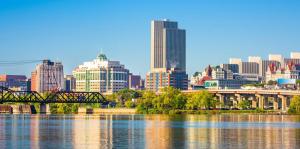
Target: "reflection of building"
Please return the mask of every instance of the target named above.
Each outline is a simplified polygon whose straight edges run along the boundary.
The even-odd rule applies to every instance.
[[[88,62],[84,62],[84,63],[73,70],[73,74],[76,79],[76,91],[87,91],[104,92],[108,92],[112,93],[128,87],[128,80],[129,70],[125,68],[125,66],[119,63],[121,62],[117,61],[114,61],[108,60],[106,56],[104,54],[100,54],[97,58],[92,61]]]
[[[26,76],[22,75],[0,75],[0,86],[6,87],[12,89],[12,90],[21,91],[26,91],[27,89],[27,83]]]
[[[65,75],[65,88],[64,86],[65,91],[75,91],[76,89],[76,80],[73,75]]]
[[[146,80],[146,88],[152,90],[156,91],[163,87],[170,86],[181,89],[186,90],[188,87],[188,78],[186,72],[186,49],[185,30],[178,28],[177,22],[166,20],[161,21],[152,21],[151,24],[151,71],[147,73]]]
[[[62,90],[64,86],[64,74],[63,67],[62,63],[58,62],[52,62],[49,60],[44,60],[42,64],[39,64],[35,67],[37,68],[32,72],[31,81],[31,89],[32,91],[43,92],[55,90]]]
[[[101,121],[99,119],[91,117],[89,118],[78,116],[79,117],[74,117],[73,123],[73,127],[71,127],[73,132],[71,133],[73,138],[71,139],[73,140],[72,144],[75,146],[72,146],[76,149],[80,149],[84,148],[88,149],[97,148],[103,148],[101,147],[108,145],[101,142],[110,138],[105,138],[108,137],[101,133],[101,124],[104,124],[105,126],[105,123],[101,123]],[[105,129],[105,127],[104,125],[104,130],[109,132],[109,129]],[[108,119],[107,122],[109,122],[111,123]]]

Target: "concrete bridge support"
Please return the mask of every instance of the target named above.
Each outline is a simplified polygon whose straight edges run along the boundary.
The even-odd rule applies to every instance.
[[[234,94],[234,98],[236,102],[235,105],[235,107],[239,108],[238,104],[242,101],[242,96],[239,94]]]
[[[264,99],[265,97],[261,95],[257,94],[255,95],[258,102],[258,106],[260,109],[264,109]]]
[[[219,101],[219,105],[216,107],[220,108],[223,108],[225,104],[225,96],[221,94],[216,94],[217,100]]]
[[[279,98],[281,98],[281,103],[282,101],[281,105],[281,107],[282,105],[281,110],[284,112],[288,110],[287,107],[287,96],[279,95],[278,95]]]
[[[273,100],[273,110],[278,110],[279,106],[278,103],[278,97],[274,97]]]
[[[50,114],[51,112],[50,113],[50,108],[49,104],[41,103],[40,106],[40,113],[43,114]]]
[[[13,115],[14,114],[18,114],[22,113],[19,105],[11,105]]]
[[[256,98],[252,96],[251,99],[252,97],[251,103],[252,101],[251,107],[253,108],[257,108],[257,99]]]

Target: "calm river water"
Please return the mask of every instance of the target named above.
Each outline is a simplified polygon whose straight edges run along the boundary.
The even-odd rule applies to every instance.
[[[0,148],[56,148],[76,148],[80,149],[87,148],[151,148],[155,149],[172,148],[253,148],[257,149],[260,148],[265,149],[270,148],[274,149],[279,148],[300,148],[300,116],[274,115],[213,115],[209,116],[203,115],[182,115],[178,116],[156,115],[0,115]]]

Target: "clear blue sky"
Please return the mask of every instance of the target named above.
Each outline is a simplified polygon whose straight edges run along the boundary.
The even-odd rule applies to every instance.
[[[248,55],[267,57],[268,53],[277,53],[289,56],[289,51],[300,51],[300,0],[199,0],[195,1],[179,0],[74,0],[0,0],[0,61],[32,60],[49,58],[53,60],[59,60],[63,62],[66,73],[71,73],[72,69],[83,62],[91,60],[102,50],[111,60],[119,60],[134,73],[144,75],[150,68],[150,20],[167,18],[179,22],[179,27],[187,30],[187,69],[189,74],[202,69],[209,64],[217,64],[228,61],[228,57],[240,57],[246,59]],[[29,74],[34,68],[35,64],[16,66],[0,66],[0,73],[17,74]]]

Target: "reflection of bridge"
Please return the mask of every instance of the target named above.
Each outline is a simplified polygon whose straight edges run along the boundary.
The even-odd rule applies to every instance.
[[[15,103],[41,103],[41,109],[45,109],[47,110],[46,104],[51,103],[99,103],[104,104],[108,102],[106,100],[102,94],[98,92],[66,92],[62,91],[52,92],[43,96],[37,92],[35,91],[14,91],[4,87],[0,86],[0,103],[10,102]]]
[[[262,109],[269,108],[274,108],[272,109],[277,110],[281,109],[282,111],[286,111],[288,108],[291,98],[296,95],[300,95],[300,91],[296,90],[252,90],[230,89],[223,89],[219,90],[209,89],[208,91],[213,94],[215,95],[223,106],[228,107],[236,107],[238,103],[242,101],[243,100],[247,100],[251,101],[251,108],[257,108],[257,107]],[[182,91],[185,93],[190,93],[197,92],[197,90],[190,90],[186,91]]]

